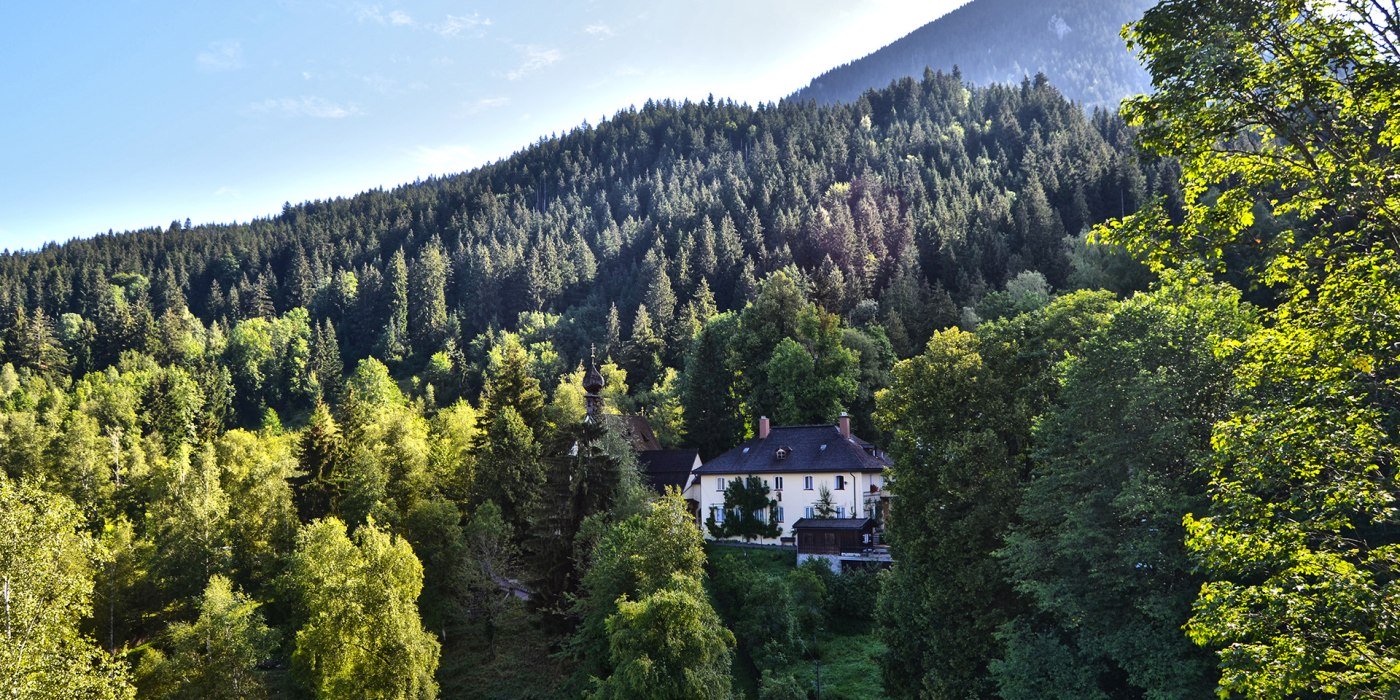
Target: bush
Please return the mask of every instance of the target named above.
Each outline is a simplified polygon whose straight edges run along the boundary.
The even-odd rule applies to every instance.
[[[760,681],[759,700],[804,700],[808,699],[808,694],[802,683],[792,673],[777,674],[769,670],[764,670]]]
[[[874,621],[876,594],[880,586],[878,569],[856,567],[847,569],[838,575],[833,575],[828,587],[827,605],[826,610],[829,617],[853,620]]]

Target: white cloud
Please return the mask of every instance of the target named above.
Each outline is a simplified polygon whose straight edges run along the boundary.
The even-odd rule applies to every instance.
[[[456,36],[464,30],[469,30],[493,25],[491,20],[482,16],[478,13],[474,13],[470,16],[464,16],[448,15],[444,21],[429,26],[433,31],[444,37]]]
[[[207,49],[197,54],[196,59],[200,68],[212,72],[237,70],[243,66],[243,53],[240,41],[219,41],[211,43]]]
[[[562,59],[562,53],[557,49],[548,49],[531,45],[524,48],[525,60],[520,66],[506,74],[507,79],[514,81],[533,73],[557,62]]]
[[[361,114],[358,104],[350,103],[343,105],[318,96],[302,96],[271,99],[251,104],[245,110],[251,114],[274,114],[291,117],[305,117],[331,119],[338,119]]]
[[[411,151],[411,156],[420,164],[433,173],[452,173],[464,171],[479,164],[481,158],[474,149],[465,145],[447,145],[436,147],[420,146]]]
[[[355,14],[358,23],[371,22],[382,25],[405,26],[413,26],[415,22],[412,16],[401,10],[395,10],[385,13],[381,7],[377,5],[356,5]]]
[[[448,14],[441,22],[419,21],[405,11],[399,10],[386,11],[379,5],[366,5],[362,4],[355,7],[355,15],[358,22],[363,23],[368,22],[386,26],[407,27],[431,31],[445,37],[453,37],[465,31],[493,25],[492,20],[474,12],[470,16]]]
[[[588,35],[600,38],[607,38],[615,35],[614,30],[608,25],[602,22],[595,22],[584,27],[583,31]]]
[[[217,197],[223,197],[236,198],[241,196],[241,191],[237,188],[230,186],[222,186],[215,190],[213,194]]]
[[[358,22],[374,22],[380,24],[385,24],[387,20],[379,5],[357,5],[355,13]]]
[[[467,104],[464,111],[468,115],[472,115],[480,113],[484,111],[504,107],[511,103],[511,98],[503,96],[497,96],[499,97],[483,98]]]

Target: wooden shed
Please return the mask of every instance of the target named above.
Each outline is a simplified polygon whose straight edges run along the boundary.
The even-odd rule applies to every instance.
[[[798,555],[840,555],[846,553],[860,553],[872,547],[874,540],[875,522],[868,518],[842,518],[838,519],[802,518],[793,524]]]

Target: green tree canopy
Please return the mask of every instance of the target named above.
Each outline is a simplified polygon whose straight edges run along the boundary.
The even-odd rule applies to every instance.
[[[424,700],[436,697],[438,689],[434,676],[439,661],[440,645],[433,635],[423,628],[415,603],[423,587],[423,569],[407,542],[379,529],[371,522],[357,530],[352,541],[341,521],[333,518],[309,524],[299,535],[297,549],[290,561],[287,583],[295,595],[303,622],[295,634],[294,668],[301,683],[318,698],[359,697]]]
[[[1199,0],[1166,0],[1128,28],[1126,35],[1152,72],[1154,93],[1132,100],[1124,110],[1142,129],[1142,141],[1151,151],[1181,159],[1185,217],[1174,225],[1159,206],[1104,229],[1104,237],[1125,244],[1158,265],[1199,256],[1214,262],[1244,261],[1249,284],[1273,288],[1282,300],[1267,327],[1249,338],[1234,389],[1241,403],[1215,430],[1209,506],[1187,518],[1188,546],[1207,575],[1188,629],[1194,641],[1220,649],[1222,691],[1260,697],[1325,694],[1388,697],[1399,689],[1400,627],[1395,621],[1396,537],[1396,429],[1400,416],[1396,394],[1396,300],[1400,298],[1400,121],[1393,118],[1400,93],[1400,17],[1393,3],[1359,0],[1216,3]]]
[[[257,601],[236,590],[227,578],[216,575],[210,579],[201,599],[198,619],[192,623],[176,622],[167,631],[169,654],[154,661],[149,658],[143,661],[140,686],[144,695],[160,698],[208,698],[215,699],[262,698],[268,695],[264,675],[256,666],[273,655],[277,648],[278,634],[264,623]]]
[[[593,698],[655,697],[659,698],[730,697],[730,669],[734,639],[715,613],[702,586],[705,556],[700,536],[679,495],[672,492],[651,504],[644,515],[630,517],[610,527],[596,546],[577,608],[583,621],[570,647],[582,664],[581,670],[594,676]]]
[[[952,328],[935,334],[922,354],[896,364],[893,384],[878,397],[880,425],[893,433],[891,482],[896,497],[887,534],[897,563],[880,591],[881,632],[890,650],[881,660],[887,690],[897,697],[993,694],[994,690],[987,663],[1001,654],[996,629],[1023,610],[1024,602],[1012,589],[1000,564],[992,555],[1014,522],[1028,468],[1032,425],[1056,393],[1053,368],[1105,319],[1114,302],[1108,293],[1077,292],[1057,299],[1042,310],[981,326],[975,334]]]
[[[99,555],[94,540],[79,528],[83,518],[68,499],[44,493],[33,486],[15,483],[0,474],[0,601],[4,606],[5,627],[0,639],[0,692],[14,698],[57,698],[126,699],[135,697],[124,663],[109,655],[81,631],[81,622],[92,614],[93,566]]]
[[[1059,366],[1060,396],[1035,427],[1034,465],[1018,511],[1021,519],[1007,536],[1002,555],[1010,581],[1032,601],[1032,611],[1003,626],[999,634],[1007,650],[993,670],[1002,696],[1024,698],[1049,695],[1118,697],[1137,693],[1157,698],[1210,696],[1218,676],[1210,652],[1194,647],[1181,631],[1201,582],[1185,552],[1183,516],[1204,506],[1210,429],[1229,410],[1229,382],[1238,344],[1255,326],[1254,313],[1240,303],[1238,291],[1226,286],[1191,282],[1189,273],[1174,273],[1150,294],[1140,294],[1117,306],[1105,325]]]

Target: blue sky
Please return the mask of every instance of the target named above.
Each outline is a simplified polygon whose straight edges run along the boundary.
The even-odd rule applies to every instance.
[[[390,187],[434,174],[458,172],[508,155],[535,141],[654,98],[730,98],[750,104],[781,99],[826,69],[865,55],[961,4],[964,0],[754,0],[570,2],[358,2],[351,0],[260,0],[256,2],[15,1],[0,6],[0,248],[31,248],[48,241],[192,220],[196,223],[242,221],[280,211],[282,203],[354,194],[378,186]]]

